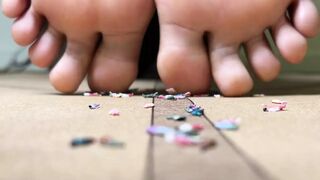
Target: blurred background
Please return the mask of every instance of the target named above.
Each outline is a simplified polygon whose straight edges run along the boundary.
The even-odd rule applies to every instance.
[[[292,65],[282,61],[283,66],[282,73],[302,73],[309,74],[320,73],[320,35],[319,37],[309,40],[309,51],[304,62],[299,65]],[[143,48],[143,52],[142,57],[143,62],[140,66],[140,69],[146,69],[144,72],[140,73],[140,77],[148,78],[152,78],[157,77],[154,72],[156,71],[155,67],[155,63],[151,60],[156,58],[157,45],[158,41],[154,39],[155,33],[158,37],[156,17],[153,21],[154,26],[150,29],[147,35],[146,42]],[[0,55],[1,53],[0,67],[3,71],[3,68],[7,67],[14,54],[21,48],[14,43],[11,37],[10,28],[12,21],[6,18],[0,13]],[[29,71],[41,71],[46,72],[46,69],[40,69],[30,65],[27,69]],[[18,59],[25,60],[27,56],[27,50],[23,50]],[[320,0],[315,0],[316,3],[319,9],[320,7]]]

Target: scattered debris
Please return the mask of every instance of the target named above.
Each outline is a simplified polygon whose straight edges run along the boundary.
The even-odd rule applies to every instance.
[[[209,139],[204,141],[200,144],[200,148],[202,151],[206,151],[210,149],[215,147],[217,144],[217,142],[213,139]]]
[[[101,107],[101,105],[99,104],[93,104],[89,105],[89,108],[92,110],[100,109]]]
[[[148,128],[147,132],[151,135],[163,137],[167,143],[174,143],[178,145],[184,145],[182,146],[191,145],[195,145],[199,143],[199,136],[198,131],[193,131],[192,126],[191,124],[186,124],[188,123],[178,126],[180,127],[173,128],[165,126],[153,126],[149,128]]]
[[[180,100],[185,99],[190,96],[186,96],[189,94],[185,95],[187,94],[178,94],[176,95],[167,95],[163,96],[165,95],[161,95],[157,98],[168,100]]]
[[[177,100],[184,99],[191,96],[191,93],[189,92],[182,94],[177,94],[177,92],[172,88],[168,89],[167,88],[168,95],[159,95],[159,93],[157,92],[149,94],[143,94],[141,95],[145,98],[156,98],[166,100]]]
[[[100,144],[106,146],[114,148],[123,148],[125,147],[125,143],[120,141],[116,140],[109,136],[104,136],[100,138]]]
[[[233,131],[234,130],[238,130],[239,128],[239,127],[241,120],[240,118],[235,118],[237,119],[228,119],[222,120],[215,122],[214,121],[214,125],[217,129],[222,130],[229,130]]]
[[[179,95],[174,95],[174,98],[177,100],[187,99],[185,98],[187,97],[183,94],[177,94]]]
[[[159,136],[164,136],[166,134],[175,132],[175,129],[165,126],[152,126],[148,128],[147,131],[150,135]]]
[[[157,92],[149,94],[143,94],[141,95],[145,98],[153,98],[157,97],[159,93]]]
[[[85,137],[81,138],[74,138],[71,142],[71,146],[74,147],[85,146],[93,144],[95,141],[95,139],[91,137]]]
[[[109,92],[97,92],[87,91],[83,93],[83,96],[108,96],[109,94]]]
[[[270,105],[263,105],[263,111],[266,112],[276,112],[285,111],[288,103],[286,101],[278,100],[272,100],[272,104]]]
[[[188,123],[183,123],[185,124],[180,125],[178,128],[179,131],[185,134],[192,132],[193,132],[193,126],[192,125]]]
[[[125,93],[117,93],[109,92],[109,96],[115,98],[128,98],[134,96],[134,94],[132,93],[127,94]]]
[[[180,146],[191,146],[199,144],[199,138],[194,138],[183,135],[177,135],[175,139],[175,143]]]
[[[99,93],[102,95],[100,96],[109,96],[110,94],[110,92],[104,91]]]
[[[286,105],[264,105],[263,110],[265,112],[276,112],[285,111]]]
[[[193,125],[193,130],[197,132],[199,132],[203,130],[204,128],[205,127],[201,124],[193,124],[192,127]]]
[[[115,116],[119,116],[120,115],[120,111],[117,109],[113,109],[109,111],[109,115]]]
[[[102,136],[100,139],[100,143],[103,144],[107,144],[110,140],[111,139],[113,138],[109,136]]]
[[[100,93],[96,92],[87,91],[83,93],[83,96],[102,96]]]
[[[177,100],[174,95],[161,95],[157,96],[157,98],[167,100]]]
[[[275,104],[288,104],[286,103],[288,102],[277,99],[274,99],[273,101],[272,99],[272,103]]]
[[[177,127],[173,128],[165,126],[152,126],[147,129],[147,131],[150,135],[163,137],[166,142],[169,143],[173,143],[180,146],[199,146],[202,150],[206,150],[215,146],[216,144],[214,140],[203,140],[200,136],[200,132],[205,128],[200,124],[194,124],[184,123]]]
[[[178,115],[172,115],[174,116],[169,116],[168,115],[167,120],[180,121],[185,121],[186,120],[186,116]]]
[[[267,95],[263,94],[254,94],[253,97],[265,97]]]
[[[114,148],[124,148],[125,147],[125,143],[120,141],[114,140],[113,139],[111,140],[107,143],[105,144],[101,144],[103,145]]]
[[[102,145],[114,148],[122,148],[126,145],[125,144],[124,142],[118,141],[116,140],[111,137],[107,136],[102,136],[99,141],[101,145]],[[95,138],[89,137],[83,137],[81,138],[74,138],[71,142],[71,146],[74,147],[87,146],[92,144],[96,142],[98,142]]]
[[[178,95],[174,95],[174,97],[176,100],[180,100],[185,99],[188,97],[190,97],[185,94],[176,94]]]
[[[192,104],[185,108],[186,111],[194,116],[202,116],[204,113],[204,109],[199,106],[194,105],[196,104]]]
[[[221,94],[221,92],[217,90],[210,90],[208,94],[206,95],[209,97],[219,97],[217,98],[222,97],[223,97]]]
[[[155,107],[155,104],[153,103],[148,103],[144,105],[144,108],[148,109],[151,108]]]

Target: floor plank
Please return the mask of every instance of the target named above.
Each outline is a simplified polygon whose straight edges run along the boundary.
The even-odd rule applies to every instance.
[[[226,137],[252,159],[256,161],[274,177],[281,180],[301,180],[305,179],[312,180],[316,180],[320,179],[319,167],[320,161],[320,147],[319,143],[320,135],[320,115],[319,111],[320,107],[320,95],[301,95],[299,96],[271,96],[255,98],[222,98],[218,99],[208,98],[192,98],[197,103],[206,108],[206,113],[209,118],[215,121],[220,119],[238,117],[242,118],[242,123],[239,131],[233,132],[223,132]],[[262,111],[262,104],[270,103],[272,99],[282,99],[288,101],[288,109],[286,112],[272,113],[266,113]]]
[[[227,179],[249,180],[260,179],[271,179],[265,172],[259,174],[256,167],[254,170],[236,150],[223,138],[219,132],[215,130],[207,120],[203,117],[197,117],[191,116],[183,109],[192,103],[188,100],[170,101],[155,99],[154,120],[154,125],[166,125],[172,127],[174,127],[182,123],[165,120],[168,115],[179,114],[188,116],[188,123],[198,123],[203,124],[206,128],[202,134],[203,138],[214,138],[218,143],[217,148],[204,152],[195,147],[183,148],[171,144],[167,144],[162,138],[155,137],[152,142],[153,149],[152,156],[151,155],[154,169],[151,171],[155,174],[152,176],[154,180],[161,179],[171,180],[180,179],[190,180],[199,179],[199,180],[214,179],[220,180]]]
[[[151,100],[140,97],[133,97],[129,99],[116,99],[104,97],[63,96],[47,93],[43,93],[43,90],[34,90],[14,89],[6,87],[0,87],[1,92],[0,97],[2,105],[0,108],[0,180],[29,179],[38,180],[47,179],[74,179],[78,180],[85,179],[103,179],[136,180],[144,178],[145,166],[145,162],[147,161],[148,137],[145,132],[145,128],[149,126],[151,111],[143,108],[144,104]],[[85,136],[101,137],[103,135],[109,135],[114,137],[127,143],[126,148],[118,150],[102,147],[99,144],[88,147],[74,149],[69,146],[72,137]],[[121,112],[121,116],[117,117],[111,117],[107,112],[112,108],[118,108]],[[90,103],[101,103],[102,108],[94,111],[87,108]]]
[[[263,93],[275,96],[257,97],[227,98],[191,98],[195,103],[204,107],[207,116],[211,121],[229,117],[241,117],[243,122],[239,131],[235,132],[219,132],[214,130],[206,119],[190,119],[191,122],[203,123],[207,128],[203,136],[216,138],[219,144],[217,148],[204,153],[195,148],[185,149],[166,144],[161,138],[149,138],[144,131],[150,125],[151,111],[143,108],[144,104],[152,101],[138,96],[128,99],[114,99],[106,97],[85,97],[77,95],[69,96],[60,95],[51,87],[46,74],[9,74],[0,76],[0,99],[2,104],[0,108],[0,179],[62,179],[69,177],[68,179],[143,179],[147,180],[168,179],[191,179],[195,177],[199,179],[261,179],[300,180],[304,179],[313,180],[320,180],[320,174],[317,167],[320,163],[320,148],[319,144],[320,134],[319,112],[320,106],[320,77],[315,75],[289,75],[280,77],[277,81],[263,86],[257,85],[254,93]],[[72,149],[69,145],[71,139],[76,136],[92,136],[99,137],[106,134],[111,135],[128,143],[127,147],[122,150],[103,148],[98,145],[86,148]],[[174,102],[156,100],[156,108],[153,115],[155,124],[177,125],[163,119],[170,113],[186,113],[182,110],[189,102],[185,102],[178,104]],[[261,104],[268,103],[275,97],[289,101],[288,111],[280,113],[262,113]],[[153,81],[135,82],[132,87],[163,89],[163,84]],[[107,112],[114,107],[119,108],[122,113],[120,117],[110,117]],[[101,103],[104,108],[92,112],[87,106],[92,103]],[[85,83],[81,86],[80,91],[89,90]]]

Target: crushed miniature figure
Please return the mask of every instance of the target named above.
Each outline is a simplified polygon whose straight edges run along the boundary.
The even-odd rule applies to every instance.
[[[121,92],[126,91],[136,78],[138,70],[139,55],[144,36],[151,19],[157,9],[160,27],[160,49],[158,53],[157,66],[160,77],[167,87],[172,87],[179,92],[190,92],[195,95],[207,92],[214,81],[225,96],[240,96],[250,91],[253,86],[253,75],[264,81],[270,81],[276,78],[280,71],[280,62],[272,50],[266,37],[266,31],[270,33],[282,57],[290,63],[296,64],[302,61],[307,51],[307,39],[317,35],[319,27],[319,15],[314,0],[197,0],[98,0],[94,1],[88,0],[2,0],[2,9],[6,16],[15,19],[12,29],[13,38],[20,46],[30,46],[29,55],[32,63],[40,67],[47,67],[53,64],[58,57],[61,50],[65,51],[50,73],[50,81],[57,91],[64,93],[74,93],[86,76],[91,90],[99,92],[104,91]],[[252,73],[246,69],[239,55],[239,47],[244,47],[248,61],[251,66]]]

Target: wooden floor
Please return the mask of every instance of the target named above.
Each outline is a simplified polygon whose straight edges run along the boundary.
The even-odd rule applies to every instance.
[[[0,115],[0,180],[26,179],[31,180],[55,179],[80,180],[94,179],[135,180],[176,180],[180,179],[193,180],[229,180],[273,179],[280,180],[320,180],[320,76],[284,75],[272,84],[258,84],[253,93],[263,93],[269,95],[264,97],[223,98],[201,97],[178,101],[167,101],[156,99],[146,99],[140,96],[135,96],[128,99],[118,99],[107,97],[85,97],[80,95],[66,96],[57,94],[48,83],[47,76],[42,74],[15,74],[0,76]],[[216,148],[203,152],[196,148],[183,148],[170,144],[165,143],[162,138],[148,136],[145,129],[152,124],[161,125],[176,126],[177,123],[165,121],[165,117],[170,114],[184,114],[184,107],[193,102],[205,108],[205,116],[200,118],[189,117],[187,121],[201,123],[206,127],[202,136],[215,139],[218,143]],[[70,140],[75,137],[82,136],[91,136],[99,138],[104,135],[109,135],[127,143],[124,149],[112,149],[96,144],[86,148],[70,148]],[[239,117],[243,120],[240,129],[234,132],[221,132],[212,127],[212,122],[229,117]],[[288,111],[279,113],[263,113],[260,104],[268,103],[274,98],[289,101]],[[163,85],[153,81],[139,81],[134,84],[133,88],[159,89]],[[113,108],[117,108],[122,112],[119,117],[108,116],[108,111]],[[93,111],[89,109],[88,105],[93,103],[100,103],[103,108]],[[153,110],[143,108],[144,104],[149,102],[154,102],[156,106]],[[86,85],[82,85],[81,90],[87,90]]]

